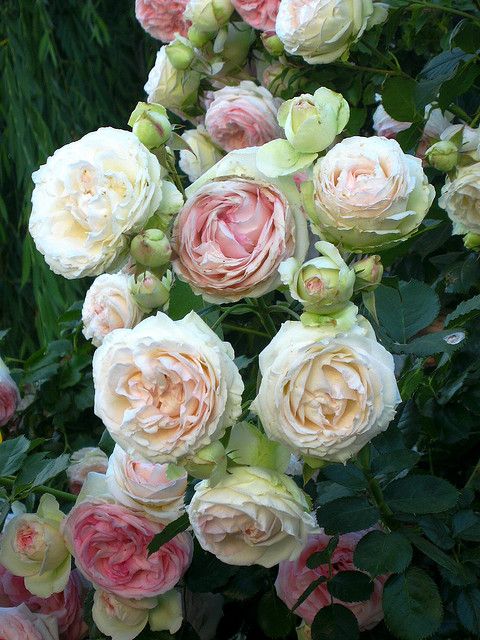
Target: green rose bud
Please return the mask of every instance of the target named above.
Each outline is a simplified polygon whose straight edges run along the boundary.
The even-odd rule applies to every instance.
[[[477,251],[480,251],[480,235],[470,232],[465,235],[463,239],[465,248]]]
[[[155,149],[166,143],[171,136],[172,130],[165,108],[158,104],[152,104],[139,102],[129,118],[128,125],[132,127],[132,131],[145,146],[149,149]]]
[[[301,321],[304,326],[334,328],[336,332],[345,332],[350,330],[356,323],[358,311],[357,306],[350,302],[348,302],[340,310],[326,314],[322,314],[307,311],[302,314],[300,318]]]
[[[130,290],[133,297],[138,306],[144,313],[148,313],[155,309],[164,308],[168,307],[171,286],[172,284],[172,274],[169,270],[162,279],[159,278],[147,270],[146,272],[140,274],[136,279],[132,277],[130,285]]]
[[[191,26],[188,31],[188,38],[194,47],[200,48],[207,44],[207,43],[215,38],[215,32],[211,33],[202,31],[195,27],[196,26]]]
[[[284,45],[275,32],[271,31],[262,32],[261,36],[262,42],[264,46],[268,53],[274,57],[280,57],[284,52]]]
[[[322,87],[316,91],[314,95],[305,94],[287,101],[280,106],[278,113],[278,122],[285,130],[286,138],[297,151],[303,153],[317,153],[325,149],[332,144],[335,138],[345,128],[350,116],[349,105],[341,95]]]
[[[189,0],[184,13],[184,17],[191,22],[193,27],[199,31],[210,34],[216,34],[221,28],[227,24],[234,9],[230,0]],[[189,31],[189,39],[192,40]]]
[[[195,57],[195,52],[191,42],[186,38],[177,35],[175,39],[170,44],[166,46],[166,54],[172,66],[178,70],[185,70],[189,68]]]
[[[459,157],[457,145],[450,141],[445,140],[433,144],[426,152],[426,158],[429,164],[440,171],[448,172],[455,168],[458,162]]]
[[[291,452],[284,446],[280,443],[272,441],[256,427],[246,422],[239,422],[232,428],[227,448],[229,457],[235,464],[252,466],[272,469],[281,472],[285,472],[289,463]]]
[[[226,470],[227,462],[225,447],[218,441],[217,441],[203,448],[190,458],[184,461],[184,466],[189,474],[196,478],[203,479],[210,478],[215,471],[219,471],[221,475]]]
[[[292,297],[302,303],[306,311],[321,314],[329,314],[342,309],[352,296],[355,279],[355,272],[349,268],[334,245],[324,241],[319,241],[315,246],[321,255],[301,265],[295,258],[290,258],[280,264],[279,270],[282,282],[289,286]]]
[[[171,258],[172,250],[168,239],[164,232],[159,229],[151,228],[146,230],[134,237],[131,243],[130,250],[131,255],[136,262],[141,265],[152,268],[158,268],[168,264]]]
[[[383,274],[383,266],[379,255],[371,255],[353,264],[353,269],[356,275],[354,291],[372,291],[380,284]]]

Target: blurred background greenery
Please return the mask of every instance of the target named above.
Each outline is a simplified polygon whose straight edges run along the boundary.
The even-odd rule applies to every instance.
[[[2,354],[19,359],[48,343],[57,331],[57,317],[82,295],[89,281],[68,281],[52,273],[41,255],[37,252],[27,231],[32,186],[31,175],[55,149],[101,126],[125,128],[130,112],[143,94],[143,87],[159,44],[142,31],[134,17],[134,2],[126,0],[0,0],[0,284],[1,308],[0,329],[10,329],[3,343]]]

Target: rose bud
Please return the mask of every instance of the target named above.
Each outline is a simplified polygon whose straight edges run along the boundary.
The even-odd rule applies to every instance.
[[[132,640],[140,634],[147,624],[149,617],[149,612],[157,605],[157,599],[153,597],[138,599],[134,599],[124,598],[107,592],[102,590],[96,590],[94,594],[92,613],[92,617],[95,624],[100,631],[110,637],[117,638],[124,640]]]
[[[145,313],[148,313],[154,309],[163,308],[168,306],[170,294],[170,290],[172,283],[172,274],[169,270],[166,275],[161,279],[150,272],[146,271],[138,276],[136,279],[132,278],[130,288],[131,294],[139,308]]]
[[[280,106],[278,113],[278,122],[285,130],[286,138],[295,149],[302,153],[316,153],[322,151],[332,144],[335,138],[345,128],[350,116],[350,110],[348,104],[341,95],[321,86],[313,95],[305,94],[287,101]]]
[[[274,31],[266,31],[261,34],[261,39],[264,46],[267,52],[271,55],[275,57],[280,57],[284,52],[284,46],[283,44]]]
[[[154,228],[146,230],[133,238],[130,248],[130,252],[135,261],[141,265],[152,268],[158,268],[166,265],[170,261],[172,252],[169,240],[163,231]]]
[[[371,255],[353,264],[353,269],[356,275],[355,286],[355,291],[373,291],[381,282],[383,274],[383,266],[379,255]]]
[[[158,104],[151,104],[139,102],[129,118],[128,125],[132,127],[133,132],[144,146],[151,150],[159,147],[167,142],[171,135],[172,131],[171,125],[165,108]]]
[[[480,249],[480,235],[475,233],[470,232],[465,235],[463,239],[465,248],[467,249],[479,251]]]
[[[230,0],[190,0],[186,7],[184,15],[186,19],[190,21],[195,29],[206,34],[216,34],[222,27],[226,25],[234,9]],[[189,29],[189,37],[191,41],[190,34]]]
[[[427,149],[425,156],[429,164],[440,171],[448,172],[455,168],[458,162],[458,147],[452,142],[445,140],[436,143]]]
[[[195,55],[194,49],[191,42],[186,38],[177,35],[174,41],[169,44],[166,48],[166,53],[169,60],[173,67],[178,70],[185,70],[190,67],[191,64],[194,59]]]
[[[1,358],[0,359],[0,427],[1,427],[8,423],[15,413],[20,397],[19,391],[17,386],[10,375],[9,370]]]
[[[324,241],[320,241],[315,245],[321,255],[301,265],[293,257],[283,262],[278,269],[283,283],[289,286],[292,297],[302,303],[306,310],[317,313],[326,314],[339,310],[348,302],[353,293],[355,278],[353,270],[349,268],[334,245]]]

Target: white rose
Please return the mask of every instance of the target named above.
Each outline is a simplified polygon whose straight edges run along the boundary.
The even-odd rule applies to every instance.
[[[191,70],[186,71],[175,69],[171,63],[166,53],[166,46],[162,46],[157,54],[155,63],[149,74],[147,82],[144,87],[148,97],[148,102],[153,103],[157,103],[172,111],[181,115],[184,109],[195,103],[201,77],[199,73]]]
[[[409,128],[412,123],[408,122],[397,121],[389,115],[382,104],[379,104],[373,114],[373,129],[378,136],[382,136],[388,138],[395,138],[398,133]]]
[[[29,224],[29,229],[37,248],[54,272],[70,279],[98,275],[115,267],[126,254],[128,246],[127,236],[138,232],[159,207],[162,199],[162,185],[159,161],[139,141],[133,133],[111,128],[102,128],[59,149],[32,176],[35,186],[32,196],[32,212]]]
[[[212,487],[207,479],[196,485],[193,498],[187,509],[195,535],[202,548],[212,553],[223,562],[234,565],[247,566],[255,564],[271,567],[284,560],[292,560],[297,558],[306,542],[307,536],[316,530],[316,521],[310,513],[306,496],[288,476],[274,471],[252,467],[235,467]]]
[[[174,465],[164,464],[157,464],[133,458],[124,452],[122,448],[116,445],[110,458],[106,475],[107,483],[110,492],[117,502],[136,510],[143,511],[148,518],[166,524],[178,518],[184,510],[184,498],[187,485],[187,473],[182,469]]]
[[[377,434],[386,429],[393,418],[400,398],[395,378],[393,357],[376,341],[374,332],[366,320],[360,317],[357,324],[348,333],[340,334],[327,327],[305,327],[301,322],[286,322],[272,341],[262,352],[259,359],[262,381],[252,408],[259,416],[266,433],[270,438],[283,443],[302,454],[334,462],[343,462],[356,453]]]
[[[440,207],[446,210],[449,217],[453,223],[453,232],[456,234],[463,234],[470,232],[480,235],[480,162],[458,169],[454,179],[447,178],[438,203]]]
[[[368,251],[404,240],[420,225],[434,198],[434,189],[428,182],[422,168],[421,160],[404,153],[396,141],[378,137],[365,138],[356,136],[344,140],[336,145],[314,165],[313,174],[315,212],[313,222],[326,239],[340,243],[352,250]]]
[[[197,129],[187,130],[181,136],[193,151],[185,150],[181,150],[179,156],[179,168],[187,175],[190,182],[194,182],[209,169],[215,165],[224,155],[222,151],[212,141],[204,127],[200,126]]]
[[[433,108],[433,104],[427,104],[424,111],[425,124],[422,139],[424,141],[439,138],[444,130],[449,127],[454,115],[449,112],[442,113],[441,109],[437,108]],[[405,122],[397,121],[388,114],[381,102],[377,107],[373,115],[373,128],[377,136],[383,136],[389,138],[395,138],[398,133],[409,128],[413,122]],[[381,100],[381,96],[376,94],[377,100]]]
[[[281,0],[276,22],[276,32],[288,53],[302,56],[309,64],[325,64],[338,59],[347,51],[352,43],[359,39],[366,29],[385,20],[387,15],[385,5],[367,0]]]
[[[143,314],[132,295],[130,289],[131,276],[123,273],[104,274],[96,278],[86,294],[82,310],[83,333],[86,339],[91,339],[94,346],[98,347],[106,336],[112,331],[119,328],[133,328],[142,318]]]
[[[91,472],[102,473],[106,473],[108,462],[108,457],[99,447],[84,447],[74,452],[71,456],[69,466],[66,471],[69,484],[69,488],[72,493],[78,494],[83,486],[87,476]]]
[[[148,621],[150,612],[157,606],[157,598],[129,599],[120,597],[101,590],[96,590],[94,594],[92,613],[92,617],[95,624],[102,633],[117,640],[134,640],[146,626]]]
[[[109,334],[95,353],[93,360],[93,374],[95,389],[95,413],[101,418],[114,440],[130,455],[159,463],[176,461],[195,452],[221,437],[226,427],[230,426],[241,412],[242,379],[233,361],[234,354],[230,344],[224,342],[192,311],[182,320],[174,321],[162,313],[144,320],[133,329],[120,329]]]

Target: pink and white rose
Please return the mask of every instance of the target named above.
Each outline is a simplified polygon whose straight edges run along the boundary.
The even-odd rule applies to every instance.
[[[59,640],[58,627],[55,617],[32,613],[23,603],[17,607],[13,608],[0,608],[0,638],[3,640]]]
[[[77,566],[81,573],[98,588],[123,598],[139,599],[156,596],[173,588],[181,578],[190,564],[193,551],[192,537],[187,533],[180,533],[154,553],[149,553],[148,546],[156,534],[163,530],[163,525],[149,521],[144,516],[118,504],[110,504],[98,499],[89,498],[77,503],[67,517],[64,524],[64,532],[67,544],[75,558]]]
[[[177,33],[183,36],[187,35],[188,28],[189,24],[183,16],[188,0],[136,0],[135,5],[135,11],[136,17],[145,31],[155,38],[164,42],[168,42],[172,41]]]
[[[124,452],[122,448],[116,445],[109,461],[106,478],[109,491],[116,500],[125,506],[145,513],[146,517],[165,524],[178,518],[184,510],[184,498],[187,485],[187,473],[180,467],[169,464],[157,464],[142,460],[133,458]]]
[[[258,297],[276,288],[279,283],[278,267],[281,262],[292,256],[303,262],[308,245],[306,222],[294,181],[289,177],[269,179],[259,172],[256,166],[256,148],[231,152],[187,189],[187,201],[176,219],[173,231],[174,260],[173,267],[176,273],[207,300],[217,303],[237,301],[246,296]]]
[[[69,483],[69,490],[75,494],[79,493],[87,477],[88,473],[93,472],[106,474],[108,463],[108,457],[99,447],[84,447],[74,452],[71,457],[69,466],[66,471],[67,476]]]
[[[283,131],[277,122],[277,112],[282,100],[274,98],[268,90],[255,84],[251,81],[242,81],[239,86],[232,87],[228,86],[214,92],[205,116],[205,126],[208,133],[214,142],[227,152],[254,146],[259,146],[274,139],[283,138]]]
[[[0,359],[0,427],[2,427],[8,423],[14,415],[20,400],[20,394],[17,386],[10,375],[9,370],[1,358]]]
[[[275,24],[280,4],[280,0],[232,0],[234,7],[244,21],[254,28],[264,31],[275,31]]]
[[[321,577],[329,577],[329,567],[328,562],[313,569],[306,567],[307,559],[314,553],[324,551],[331,538],[322,532],[309,537],[308,542],[297,560],[281,562],[275,586],[278,597],[291,609],[298,599],[311,583]],[[369,600],[362,602],[342,602],[334,598],[333,603],[340,603],[351,611],[357,619],[361,631],[371,629],[377,625],[383,618],[382,600],[383,588],[388,576],[378,576],[373,581],[373,592]],[[353,555],[358,541],[367,533],[363,531],[341,535],[331,558],[331,565],[333,572],[333,576],[343,571],[357,570],[353,563]],[[319,610],[331,604],[332,600],[325,582],[319,585],[313,592],[295,611],[310,626]]]

